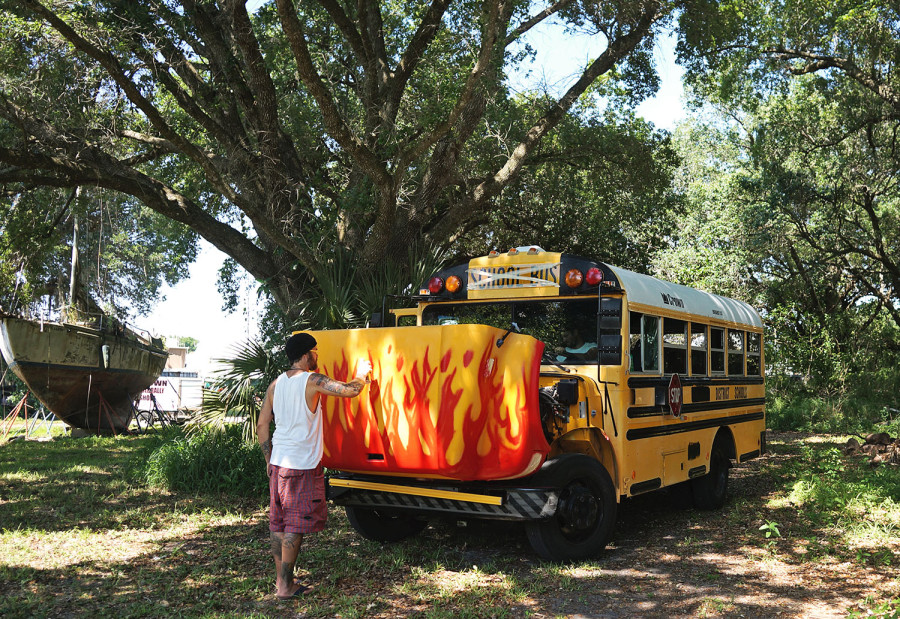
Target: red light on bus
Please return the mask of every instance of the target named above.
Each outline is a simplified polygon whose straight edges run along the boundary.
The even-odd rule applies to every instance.
[[[603,280],[603,274],[601,270],[596,267],[592,267],[587,271],[586,276],[586,281],[589,285],[594,286],[600,284]]]
[[[437,294],[443,289],[444,285],[444,281],[442,278],[435,276],[430,279],[428,283],[428,289],[431,294]]]
[[[565,281],[566,285],[570,288],[576,288],[580,286],[584,280],[584,277],[581,271],[577,269],[570,269],[565,275]]]
[[[451,275],[451,276],[447,278],[445,285],[447,291],[454,293],[458,291],[461,287],[461,278],[455,275]]]

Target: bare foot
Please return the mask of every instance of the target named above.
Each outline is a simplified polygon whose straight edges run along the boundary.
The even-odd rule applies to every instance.
[[[301,584],[295,582],[291,586],[286,592],[276,594],[277,599],[282,600],[289,600],[293,598],[301,595],[307,591],[309,588]]]

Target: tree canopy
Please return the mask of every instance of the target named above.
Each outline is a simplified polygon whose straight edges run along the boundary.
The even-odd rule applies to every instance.
[[[782,235],[783,251],[772,251],[779,277],[790,280],[806,294],[809,309],[823,315],[846,310],[863,298],[871,298],[900,325],[900,165],[897,137],[900,127],[900,22],[897,7],[886,2],[837,2],[826,7],[788,0],[759,2],[739,0],[708,5],[706,27],[687,29],[679,50],[689,69],[689,78],[700,94],[735,118],[745,136],[745,168],[752,171],[753,195],[763,203],[769,218],[789,234]]]
[[[685,281],[721,272],[739,275],[722,279],[726,293],[742,295],[764,311],[769,329],[769,365],[775,370],[804,376],[803,384],[832,405],[894,402],[900,378],[893,369],[900,360],[900,185],[900,154],[897,140],[900,129],[900,23],[897,5],[886,2],[840,2],[824,5],[782,0],[736,0],[697,6],[694,15],[704,14],[702,22],[683,19],[679,49],[698,108],[708,113],[682,128],[677,143],[686,163],[680,182],[691,217],[658,265],[666,272]]]
[[[322,293],[316,273],[348,253],[357,271],[365,273],[393,264],[404,270],[410,254],[452,247],[461,252],[496,241],[513,243],[570,240],[574,247],[645,248],[628,222],[644,220],[665,193],[674,159],[666,138],[626,110],[658,86],[652,60],[653,37],[669,22],[677,4],[660,0],[597,2],[574,0],[539,3],[520,0],[376,2],[274,0],[251,13],[243,1],[2,0],[0,64],[0,177],[8,205],[57,190],[57,202],[76,186],[112,192],[160,218],[181,224],[183,243],[202,236],[262,283],[281,309],[296,317],[300,301]],[[508,78],[534,52],[524,39],[529,31],[551,18],[565,29],[590,33],[605,45],[562,93],[511,91]],[[548,215],[554,206],[584,200],[577,227],[571,206],[555,220]],[[562,197],[555,182],[561,176],[573,180]],[[645,232],[662,237],[666,217]],[[647,265],[649,253],[644,249],[630,266]],[[591,102],[613,101],[603,114]],[[521,231],[535,236],[526,240],[506,232]],[[168,223],[165,238],[178,237]]]

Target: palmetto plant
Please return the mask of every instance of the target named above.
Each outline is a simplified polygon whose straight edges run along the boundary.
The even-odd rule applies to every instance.
[[[299,302],[301,323],[307,329],[332,329],[365,326],[366,320],[374,312],[381,310],[383,298],[388,295],[408,295],[431,274],[440,268],[445,260],[446,253],[430,245],[412,245],[408,247],[406,264],[386,261],[375,270],[370,270],[366,276],[360,277],[352,256],[347,251],[336,249],[332,255],[320,263],[311,274],[315,282],[316,294]]]
[[[198,426],[212,427],[224,429],[227,418],[240,418],[244,428],[243,435],[246,441],[252,441],[255,436],[256,424],[262,399],[268,386],[284,368],[286,364],[276,353],[268,349],[258,340],[248,340],[235,346],[230,357],[218,360],[222,367],[209,389],[204,389],[202,409],[194,418]]]

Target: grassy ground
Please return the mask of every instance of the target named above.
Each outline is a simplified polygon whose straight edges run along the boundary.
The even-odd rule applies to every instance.
[[[114,438],[58,438],[50,442],[16,441],[0,445],[0,616],[225,617],[548,617],[580,615],[594,617],[685,617],[894,616],[900,591],[900,473],[897,468],[876,469],[838,454],[837,440],[784,434],[771,437],[772,454],[733,470],[730,504],[721,512],[705,513],[680,509],[657,494],[623,502],[613,544],[603,558],[567,567],[538,562],[519,528],[502,523],[436,524],[413,540],[388,547],[369,542],[354,534],[341,511],[333,508],[327,530],[308,539],[298,563],[300,579],[317,587],[314,593],[292,602],[274,600],[274,571],[268,554],[265,496],[254,500],[166,492],[146,487],[136,475],[158,439],[146,435]]]

